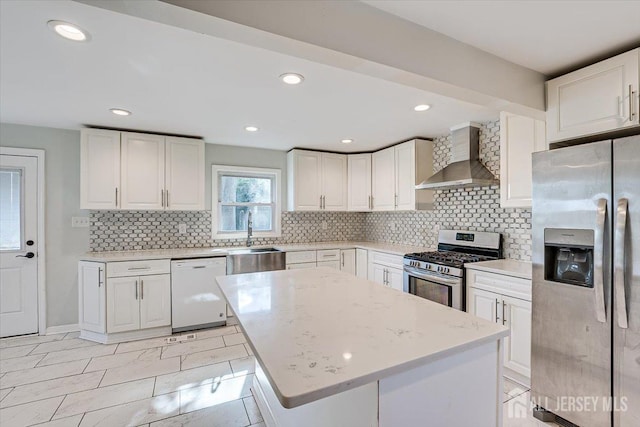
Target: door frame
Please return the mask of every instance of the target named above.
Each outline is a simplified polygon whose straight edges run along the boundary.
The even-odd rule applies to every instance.
[[[38,193],[37,198],[37,231],[38,235],[37,252],[37,261],[38,275],[37,279],[38,299],[37,303],[38,307],[38,335],[46,335],[46,284],[45,219],[45,151],[40,149],[33,149],[6,147],[0,147],[0,155],[27,157],[33,157],[37,159],[37,189]]]

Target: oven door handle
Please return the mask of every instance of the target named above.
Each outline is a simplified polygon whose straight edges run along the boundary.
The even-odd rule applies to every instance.
[[[411,276],[426,280],[445,285],[456,285],[460,283],[460,279],[450,279],[437,275],[430,273],[423,273],[418,269],[411,267],[405,266],[404,271],[410,276]]]

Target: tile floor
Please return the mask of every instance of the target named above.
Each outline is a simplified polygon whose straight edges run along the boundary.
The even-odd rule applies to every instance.
[[[79,339],[77,333],[0,339],[0,425],[10,427],[36,425],[44,427],[129,426],[165,427],[172,426],[243,427],[265,427],[250,389],[254,370],[254,358],[238,326],[230,325],[222,328],[198,331],[196,340],[167,345],[163,337],[111,345],[102,345]],[[555,426],[532,419],[528,403],[528,389],[505,378],[503,411],[504,427]]]

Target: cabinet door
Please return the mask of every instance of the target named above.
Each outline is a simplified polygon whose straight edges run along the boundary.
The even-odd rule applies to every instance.
[[[545,122],[527,117],[501,112],[500,129],[500,185],[501,207],[531,207],[532,187],[532,153],[546,150]]]
[[[358,248],[356,250],[356,273],[357,277],[367,279],[368,277],[368,267],[367,269],[368,261],[368,251],[364,249]]]
[[[510,336],[505,341],[504,366],[527,377],[530,377],[531,361],[531,302],[510,297],[503,296],[502,300],[505,323],[510,329]]]
[[[120,160],[121,156],[120,145],[120,132],[100,129],[82,129],[81,134],[81,175],[80,180],[81,192],[80,209],[115,209],[119,207],[120,176]]]
[[[395,209],[395,148],[391,147],[372,154],[372,184],[373,206],[373,211],[390,211]]]
[[[498,313],[498,307],[501,303],[501,296],[494,293],[470,287],[468,291],[467,311],[471,314],[492,322],[501,322],[501,313]]]
[[[370,263],[369,268],[369,280],[379,284],[386,285],[386,267],[378,264]]]
[[[123,132],[122,137],[121,176],[122,190],[121,209],[151,210],[164,208],[164,199],[163,195],[164,187],[165,150],[164,145],[164,136],[132,133]]]
[[[341,271],[349,273],[356,275],[356,249],[347,249],[345,250],[341,250],[341,263],[340,267]]]
[[[80,329],[100,333],[106,333],[105,298],[106,293],[105,290],[105,264],[92,262],[79,262],[78,269],[79,297],[79,325]]]
[[[334,211],[347,211],[347,156],[342,154],[322,153],[322,184],[323,210]]]
[[[321,182],[321,153],[301,150],[292,150],[288,155],[288,210],[300,211],[320,210]]]
[[[165,137],[165,187],[166,191],[165,198],[165,207],[170,210],[204,210],[205,160],[205,141],[188,138]]]
[[[107,323],[107,333],[112,333],[136,330],[140,328],[139,292],[138,293],[139,277],[122,277],[120,278],[110,278],[107,282],[106,298],[107,304],[107,311],[106,315]]]
[[[638,125],[638,97],[639,74],[638,66],[640,49],[630,51],[554,79],[547,82],[547,134],[549,142],[564,140]],[[635,114],[632,118],[632,110]]]
[[[403,292],[403,270],[394,268],[387,267],[387,271],[388,285],[392,288]]]
[[[415,187],[416,183],[415,175],[416,171],[415,166],[415,141],[408,141],[408,142],[395,146],[395,192],[396,196],[395,205],[395,210],[415,210]]]
[[[353,155],[348,155],[348,211],[371,211],[371,203],[372,173],[371,154],[357,154]]]
[[[317,262],[317,267],[325,267],[332,268],[338,270],[340,270],[340,261],[321,261]]]
[[[163,274],[161,275],[154,275],[142,276],[139,278],[140,282],[140,292],[139,296],[140,306],[140,329],[159,327],[171,325],[171,295],[170,274]]]

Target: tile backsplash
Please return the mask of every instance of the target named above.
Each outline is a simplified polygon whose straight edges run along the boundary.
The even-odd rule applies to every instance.
[[[278,238],[255,238],[255,244],[262,245],[332,241],[363,240],[413,245],[434,248],[437,244],[437,230],[453,228],[497,232],[503,235],[504,257],[529,261],[531,257],[531,209],[500,209],[500,192],[497,186],[435,191],[434,210],[411,212],[376,212],[364,213],[342,212],[282,212],[282,236]],[[206,211],[90,211],[90,250],[102,251],[221,246],[244,246],[245,239],[211,240],[211,211]],[[480,132],[480,160],[494,175],[499,176],[499,120],[483,123]],[[434,172],[449,164],[451,152],[451,137],[447,135],[434,139]],[[183,235],[178,232],[179,224],[186,224],[188,230]],[[321,229],[324,221],[327,225],[327,230]]]

